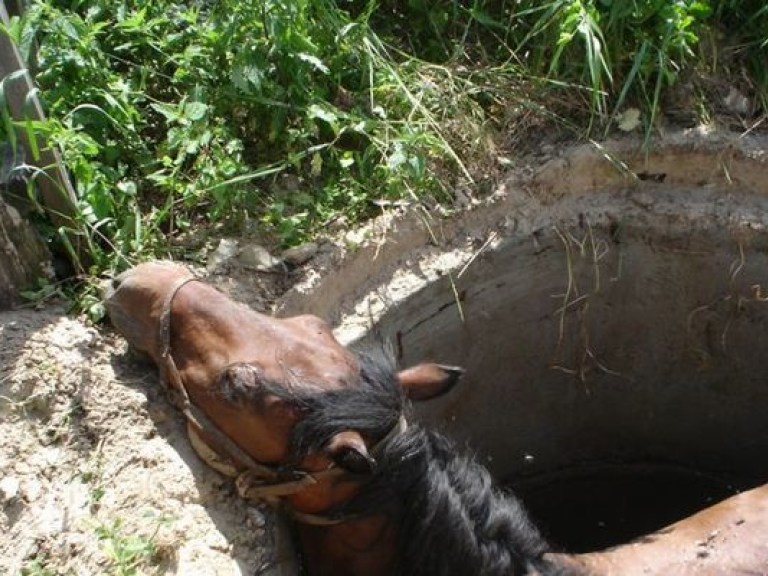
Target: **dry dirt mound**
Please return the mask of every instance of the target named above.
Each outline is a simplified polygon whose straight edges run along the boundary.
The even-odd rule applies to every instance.
[[[129,356],[123,339],[91,328],[55,309],[39,311],[25,310],[0,314],[0,575],[97,574],[257,574],[271,562],[272,512],[246,504],[233,493],[229,482],[204,466],[190,450],[180,416],[167,402],[152,366],[142,366]]]

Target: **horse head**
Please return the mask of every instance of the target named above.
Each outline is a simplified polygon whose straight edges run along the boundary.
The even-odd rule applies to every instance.
[[[376,468],[376,448],[399,430],[405,401],[423,401],[446,393],[459,379],[461,369],[426,363],[398,372],[389,363],[351,352],[337,341],[325,320],[309,315],[280,319],[261,314],[228,298],[216,289],[196,279],[187,268],[170,262],[151,262],[136,266],[116,278],[107,289],[105,301],[111,321],[132,347],[151,356],[188,419],[188,430],[194,448],[209,464],[223,473],[237,477],[240,494],[269,499],[284,498],[298,514],[307,518],[330,509],[349,498],[359,487],[360,479]],[[345,402],[347,412],[334,414],[334,398],[359,393],[369,398],[358,407],[370,407],[370,390],[377,387],[394,387],[398,394],[384,393],[374,415],[367,413],[354,414],[355,403]]]

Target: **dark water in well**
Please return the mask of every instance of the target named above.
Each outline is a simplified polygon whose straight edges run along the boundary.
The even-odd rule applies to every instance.
[[[559,549],[571,552],[588,552],[626,542],[636,537],[661,528],[736,493],[737,489],[724,479],[676,466],[653,464],[587,466],[566,470],[510,484],[512,488],[524,502],[532,517],[551,543]]]

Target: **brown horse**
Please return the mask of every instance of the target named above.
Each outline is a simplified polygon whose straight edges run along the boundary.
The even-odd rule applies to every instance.
[[[228,474],[237,475],[241,495],[283,501],[294,520],[305,567],[311,576],[432,576],[477,574],[490,575],[619,575],[768,574],[768,486],[740,494],[656,533],[604,552],[576,555],[553,553],[529,519],[517,498],[494,487],[487,469],[457,451],[445,437],[405,421],[409,399],[424,400],[440,394],[457,382],[459,370],[428,363],[397,373],[390,358],[381,353],[356,355],[340,346],[325,323],[312,316],[278,320],[253,312],[200,282],[191,282],[184,268],[168,264],[145,264],[130,271],[116,281],[107,303],[113,322],[134,346],[151,354],[190,421],[193,443],[206,461]]]
[[[338,343],[325,321],[310,315],[277,320],[234,302],[214,288],[199,281],[184,267],[167,261],[137,265],[113,281],[106,294],[106,305],[112,322],[134,348],[151,356],[187,419],[191,442],[203,459],[223,473],[236,477],[241,495],[283,503],[298,522],[298,530],[310,557],[320,548],[339,549],[338,562],[347,562],[350,574],[375,574],[374,566],[389,566],[389,546],[383,546],[381,559],[374,553],[352,553],[348,550],[369,550],[372,542],[393,541],[395,534],[375,515],[363,519],[337,517],[330,512],[356,494],[375,469],[377,455],[404,427],[403,410],[405,399],[426,400],[448,391],[458,380],[461,369],[426,363],[396,373],[390,363],[369,354],[356,355]],[[319,533],[312,530],[316,525],[323,526]]]

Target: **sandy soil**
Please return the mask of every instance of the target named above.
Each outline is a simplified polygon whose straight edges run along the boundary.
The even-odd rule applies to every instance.
[[[265,574],[274,563],[275,516],[271,510],[246,503],[235,495],[229,481],[205,466],[189,448],[181,415],[167,402],[154,368],[129,355],[125,341],[107,328],[97,330],[53,305],[39,310],[20,310],[0,313],[0,575],[113,575],[151,574],[216,575]],[[274,295],[250,282],[230,282],[231,286],[252,296],[250,303],[262,308]]]

